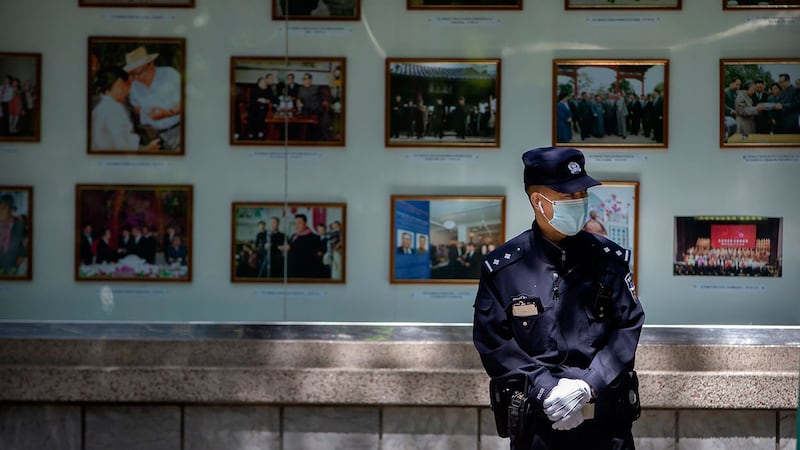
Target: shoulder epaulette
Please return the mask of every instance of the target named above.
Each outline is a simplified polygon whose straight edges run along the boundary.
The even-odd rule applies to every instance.
[[[508,241],[488,254],[484,261],[484,266],[491,272],[496,272],[518,260],[524,255],[530,238],[527,231]]]
[[[602,236],[597,235],[593,233],[585,232],[591,241],[591,245],[594,250],[603,257],[626,265],[630,263],[631,256],[631,251],[622,247],[618,244],[611,240]]]

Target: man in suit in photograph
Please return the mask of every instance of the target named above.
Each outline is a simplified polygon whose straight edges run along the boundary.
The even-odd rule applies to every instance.
[[[779,74],[779,81],[782,91],[779,97],[779,108],[776,104],[776,109],[780,109],[780,127],[779,129],[781,133],[796,133],[800,132],[800,126],[798,123],[798,118],[800,115],[800,90],[794,86],[788,73]]]
[[[85,265],[89,265],[93,264],[94,260],[94,255],[92,249],[93,244],[92,227],[90,224],[84,224],[81,235],[80,240],[80,259],[81,263]]]
[[[407,232],[403,232],[401,235],[401,245],[397,247],[397,254],[415,254],[414,248],[412,248],[412,238],[411,234]]]

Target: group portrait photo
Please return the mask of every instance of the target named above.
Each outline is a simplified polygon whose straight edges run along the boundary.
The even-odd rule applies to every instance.
[[[346,67],[344,58],[293,58],[233,56],[231,60],[230,121],[230,144],[235,145],[278,145],[343,146],[345,142],[345,101]]]
[[[728,10],[744,9],[745,10],[768,9],[800,9],[800,0],[722,0],[723,9]]]
[[[720,146],[724,148],[761,146],[778,147],[800,147],[800,59],[762,59],[756,60],[728,59],[720,61]]]
[[[500,131],[500,59],[480,60],[386,59],[386,108],[385,143],[387,147],[432,146],[499,147]]]
[[[668,137],[668,60],[553,60],[554,96],[552,133],[554,145],[571,145],[581,147],[609,147],[666,148]]]
[[[345,243],[346,203],[240,203],[232,203],[231,282],[344,283],[346,272]]]
[[[783,218],[751,216],[692,216],[690,217],[675,217],[675,232],[673,274],[677,276],[782,277]]]
[[[81,281],[91,280],[142,281],[191,281],[192,253],[192,185],[82,185],[76,185],[75,279]]]
[[[40,109],[41,77],[41,54],[35,53],[0,53],[0,72],[2,79],[0,86],[0,142],[11,142],[15,141],[30,142],[38,142],[40,138],[40,121],[41,113]]]
[[[487,254],[505,241],[505,196],[415,196],[393,195],[392,200],[392,217],[390,273],[391,283],[472,283],[478,281],[483,261]]]
[[[184,105],[185,65],[185,40],[181,38],[125,38],[90,37],[88,53],[88,119],[87,146],[89,154],[124,154],[181,155],[185,153],[184,141],[185,117]]]

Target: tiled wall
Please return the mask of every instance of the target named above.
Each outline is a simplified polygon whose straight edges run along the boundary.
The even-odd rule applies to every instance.
[[[463,449],[490,450],[508,449],[508,442],[495,436],[493,417],[488,409],[437,407],[353,407],[202,405],[0,404],[0,450],[84,450],[104,449],[127,450],[207,450],[305,449],[348,450],[373,449],[385,450],[406,449],[444,450]],[[795,450],[797,446],[797,413],[792,411],[726,410],[645,410],[635,425],[634,432],[639,450],[703,450],[707,449],[744,450]]]

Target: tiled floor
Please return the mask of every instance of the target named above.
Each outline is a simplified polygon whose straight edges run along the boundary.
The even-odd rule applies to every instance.
[[[278,449],[291,450],[319,449],[344,450],[376,449],[385,450],[402,449],[449,450],[453,449],[506,450],[509,441],[497,437],[491,410],[483,408],[416,407],[354,407],[316,406],[202,405],[0,404],[0,450],[62,449],[67,450],[115,449],[120,450],[214,450],[222,448],[229,450]],[[633,428],[638,450],[744,450],[765,449],[796,450],[798,413],[793,411],[726,410],[645,410]]]

